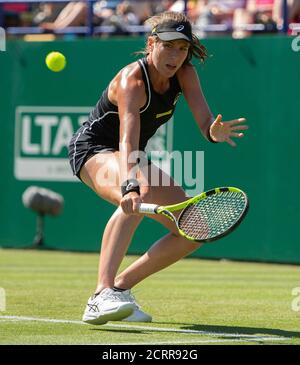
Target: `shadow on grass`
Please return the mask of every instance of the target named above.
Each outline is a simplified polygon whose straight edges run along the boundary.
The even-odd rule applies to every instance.
[[[187,323],[155,322],[150,323],[132,323],[112,324],[112,326],[121,326],[118,328],[110,328],[106,326],[101,326],[90,329],[94,331],[104,331],[117,333],[142,334],[144,335],[150,332],[160,332],[157,325],[173,326],[168,328],[167,331],[165,327],[161,327],[161,332],[173,332],[198,331],[203,331],[203,335],[212,335],[219,338],[236,338],[240,335],[259,336],[275,336],[289,338],[300,338],[300,331],[292,331],[270,328],[248,327],[231,326],[211,325],[204,325]],[[131,325],[137,328],[127,328]],[[259,338],[255,340],[259,342]],[[152,331],[151,327],[154,327]],[[172,327],[179,326],[176,328]]]
[[[173,325],[179,325],[182,330],[204,331],[218,334],[221,333],[230,335],[230,334],[234,335],[238,334],[249,335],[253,335],[262,336],[267,335],[280,336],[290,338],[300,338],[300,331],[291,331],[279,329],[271,328],[249,327],[230,326],[210,325],[205,325],[182,323],[176,323],[156,322],[156,324]]]

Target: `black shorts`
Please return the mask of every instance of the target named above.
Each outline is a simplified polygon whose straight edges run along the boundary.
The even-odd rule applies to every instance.
[[[81,181],[80,175],[80,171],[82,167],[89,158],[96,154],[103,152],[114,152],[118,150],[117,148],[103,144],[99,144],[92,139],[85,135],[77,131],[73,136],[69,144],[69,159],[70,165],[74,175],[78,177]],[[151,165],[151,160],[147,158],[137,158],[137,163],[142,166],[146,164]],[[143,155],[147,155],[144,151],[140,151]]]
[[[69,144],[69,159],[70,165],[74,175],[76,175],[80,180],[80,171],[82,167],[87,160],[94,155],[98,153],[105,152],[115,152],[116,150],[115,148],[95,143],[91,140],[82,139],[80,133],[75,133],[72,138]]]

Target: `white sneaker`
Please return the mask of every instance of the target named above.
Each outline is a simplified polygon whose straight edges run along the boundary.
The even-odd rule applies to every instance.
[[[129,316],[123,319],[122,321],[129,322],[152,322],[152,317],[148,314],[142,311],[137,303],[135,298],[129,289],[125,291],[123,291],[123,293],[126,298],[130,303],[134,304],[134,309],[133,313]]]
[[[109,288],[104,288],[99,295],[90,297],[83,315],[82,320],[83,321],[90,324],[100,325],[104,324],[109,321],[119,321],[131,315],[136,308],[134,304],[128,300],[127,295],[123,295],[123,292],[118,292],[113,290]]]

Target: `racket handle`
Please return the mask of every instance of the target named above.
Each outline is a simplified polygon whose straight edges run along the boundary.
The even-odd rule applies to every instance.
[[[141,203],[139,207],[139,211],[140,213],[149,214],[156,214],[156,210],[159,206],[154,204],[142,203]]]

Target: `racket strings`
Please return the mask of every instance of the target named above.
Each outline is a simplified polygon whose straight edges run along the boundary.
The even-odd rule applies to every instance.
[[[187,235],[197,240],[204,240],[211,239],[220,235],[227,231],[238,222],[244,211],[247,205],[247,197],[241,192],[226,191],[211,195],[191,205],[184,210],[181,215],[178,222],[178,227]]]

